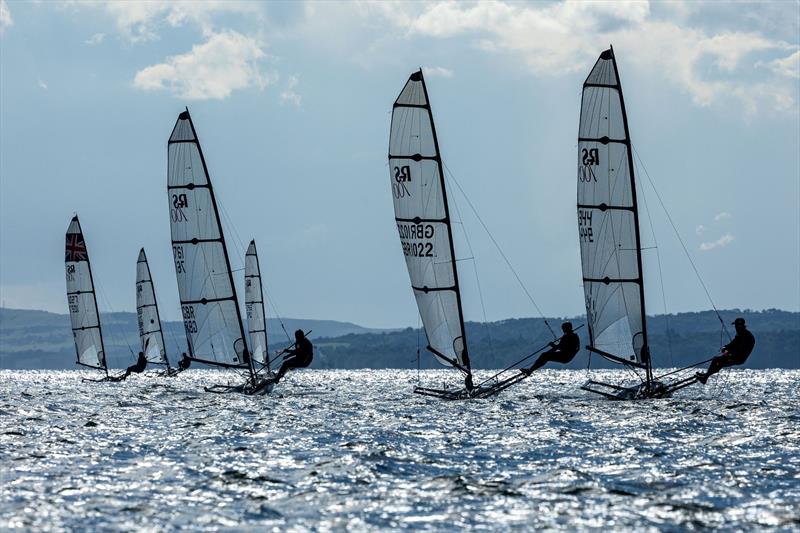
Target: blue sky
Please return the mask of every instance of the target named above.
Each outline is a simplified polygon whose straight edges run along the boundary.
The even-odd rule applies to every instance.
[[[798,2],[748,3],[446,3],[64,2],[1,2],[0,7],[0,297],[6,306],[67,312],[63,266],[63,236],[73,211],[80,215],[99,285],[101,310],[134,310],[135,263],[139,247],[146,247],[164,318],[179,317],[169,235],[166,189],[166,141],[179,111],[190,107],[223,210],[234,267],[241,269],[246,243],[256,237],[269,296],[282,316],[348,320],[372,327],[416,325],[418,320],[394,223],[386,157],[391,104],[412,70],[424,67],[444,160],[546,315],[571,315],[583,313],[575,207],[576,142],[581,83],[600,52],[613,42],[620,67],[633,143],[719,307],[800,309],[800,9]],[[489,320],[537,314],[459,192],[452,192],[473,251],[459,235],[457,255],[476,259],[460,262],[467,319],[483,319],[475,271]],[[668,312],[705,309],[710,307],[641,167],[638,177],[650,217],[643,216],[645,247],[658,246]],[[663,312],[656,248],[644,252],[649,312]]]

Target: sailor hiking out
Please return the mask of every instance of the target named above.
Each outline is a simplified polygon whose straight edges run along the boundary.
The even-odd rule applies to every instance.
[[[126,369],[125,373],[112,379],[114,381],[123,381],[132,373],[142,373],[146,369],[147,365],[147,358],[141,350],[138,355],[137,361]]]
[[[179,371],[183,371],[189,368],[191,364],[191,358],[184,352],[181,359],[178,363],[178,367]]]
[[[549,362],[555,362],[565,364],[571,362],[580,349],[580,338],[573,330],[572,322],[564,322],[561,326],[563,333],[564,333],[558,341],[549,343],[551,349],[541,354],[531,367],[519,370],[524,374],[528,375],[542,367]]]
[[[697,380],[705,384],[710,376],[715,374],[725,367],[744,364],[755,346],[755,339],[752,333],[746,328],[746,324],[744,318],[738,317],[732,324],[735,326],[736,334],[733,340],[721,349],[721,355],[713,358],[708,369],[705,373],[699,371],[696,375]]]
[[[290,369],[305,368],[309,366],[313,359],[313,346],[302,330],[298,329],[295,333],[295,341],[294,348],[285,349],[284,353],[288,355],[284,360],[279,370],[276,375],[271,381],[276,384]]]

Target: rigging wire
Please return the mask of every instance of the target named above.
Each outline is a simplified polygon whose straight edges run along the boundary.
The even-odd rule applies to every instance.
[[[215,190],[217,198],[217,203],[225,219],[226,225],[231,231],[237,247],[237,259],[243,264],[246,262],[241,254],[241,250],[247,250],[236,227],[224,206],[218,191]],[[288,333],[281,315],[278,310],[273,298],[275,297],[271,296],[267,299],[267,308],[271,307],[274,312],[274,316],[278,320],[282,330],[286,336],[288,341],[292,342],[292,338]],[[262,289],[266,289],[268,295],[273,295],[262,275],[260,277]],[[245,269],[243,268],[230,269],[233,272],[237,272]],[[265,316],[265,321],[268,319]]]
[[[129,349],[130,353],[135,356],[136,354],[133,349],[127,338],[124,334],[120,334],[119,326],[112,322],[106,324],[111,329],[110,334],[118,339],[121,337]],[[111,313],[115,313],[115,312],[108,299],[106,296],[101,284],[95,280],[94,282],[95,288],[95,292],[100,294],[102,302]],[[98,313],[99,315],[99,308]]]
[[[452,182],[455,183],[483,228],[520,285],[523,290],[544,322],[554,339],[558,338],[554,331],[546,318],[509,260],[481,217],[461,186],[447,165],[443,161],[443,165]]]
[[[643,201],[653,240],[656,254],[664,314],[665,325],[666,329],[665,332],[670,360],[670,364],[674,367],[674,361],[667,307],[661,258],[651,214],[647,200],[647,196],[642,189],[641,197]]]
[[[475,275],[479,298],[482,310],[484,327],[486,331],[490,352],[494,352],[490,328],[488,322],[484,300],[483,292],[481,286],[477,266],[477,262],[466,228],[464,227],[463,220],[458,204],[454,195],[451,198],[451,199],[459,219],[461,221],[462,231],[469,250]]]
[[[664,211],[669,222],[676,236],[682,247],[684,252],[692,267],[696,276],[704,291],[726,335],[730,338],[730,335],[724,322],[698,269],[691,256],[685,243],[681,237],[679,232],[668,210],[667,210],[663,200],[639,154],[634,146],[633,151],[647,178],[661,206]]]

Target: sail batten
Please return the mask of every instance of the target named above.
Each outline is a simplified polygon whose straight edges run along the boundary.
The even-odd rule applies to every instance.
[[[168,142],[168,192],[173,255],[189,352],[193,359],[228,366],[248,367],[244,329],[216,200],[205,160],[189,112],[185,111],[179,115]]]
[[[170,365],[166,353],[166,347],[155,294],[155,289],[146,255],[142,247],[137,258],[136,289],[137,319],[142,352],[150,363]]]
[[[77,215],[72,218],[66,233],[65,254],[66,285],[71,324],[78,364],[87,367],[107,371],[103,337],[91,267],[87,247]]]
[[[467,349],[454,246],[441,157],[425,81],[421,70],[410,76],[393,105],[388,154],[391,187],[395,212],[395,220],[412,287],[429,345],[429,349],[443,364],[460,367],[469,371],[470,365]]]
[[[260,267],[255,241],[251,240],[245,255],[245,303],[248,322],[248,330],[250,341],[250,351],[254,361],[265,365],[269,365],[269,356],[266,323]]]
[[[601,54],[583,85],[578,142],[577,213],[586,308],[591,347],[636,363],[649,365],[646,330],[643,276],[635,180],[630,138],[622,91],[613,50],[609,49]]]

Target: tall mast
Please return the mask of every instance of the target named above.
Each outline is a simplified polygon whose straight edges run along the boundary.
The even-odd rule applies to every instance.
[[[266,316],[264,303],[262,278],[255,240],[252,239],[245,254],[245,303],[248,315],[248,332],[250,337],[251,347],[250,353],[255,362],[255,356],[263,354],[264,361],[269,372],[269,355],[266,325]],[[263,335],[263,347],[259,339]],[[261,351],[257,351],[257,346]]]
[[[77,362],[80,365],[103,370],[108,375],[107,363],[99,311],[88,250],[79,220],[76,214],[71,221],[66,234],[66,251],[65,258],[66,270],[67,292],[72,330],[76,348]],[[96,353],[97,366],[91,364],[80,358],[87,353],[86,334],[91,334],[92,329],[97,331],[97,337],[92,336],[88,338]],[[87,308],[82,296],[91,293],[91,310]],[[96,322],[88,325],[84,323],[87,314],[95,318]],[[82,283],[84,273],[88,279],[88,288]],[[81,266],[84,262],[86,266],[86,272],[82,271]]]
[[[601,53],[583,84],[578,139],[577,212],[584,288],[591,344],[588,349],[610,360],[646,370],[648,385],[652,376],[647,339],[640,229],[632,151],[628,123],[616,61],[611,48]]]
[[[626,108],[616,60],[612,45],[610,47],[612,62],[617,82],[623,120],[625,136],[627,140],[627,154],[630,177],[630,184],[632,196],[634,224],[636,247],[636,255],[639,273],[638,283],[640,296],[642,324],[643,345],[641,351],[642,356],[646,365],[646,374],[648,385],[652,380],[652,363],[649,351],[649,346],[647,332],[647,317],[645,308],[644,275],[642,261],[640,228],[634,164],[632,150],[632,142],[630,136]]]
[[[389,167],[396,224],[412,287],[428,342],[427,348],[442,363],[458,369],[467,375],[467,384],[471,383],[471,366],[467,349],[460,289],[443,165],[426,85],[421,69],[411,74],[393,105],[389,141]]]
[[[184,220],[188,221],[183,211],[179,222],[172,220],[173,242],[174,254],[176,245],[183,247],[188,244],[195,246],[219,244],[222,253],[224,273],[209,272],[206,281],[213,285],[213,275],[224,274],[226,283],[223,287],[229,289],[230,295],[189,301],[181,292],[181,302],[185,312],[187,307],[193,313],[196,305],[219,304],[219,308],[207,312],[215,312],[215,320],[221,320],[223,326],[227,329],[227,320],[235,316],[235,324],[227,332],[238,336],[233,345],[235,353],[237,342],[241,341],[241,354],[245,361],[237,361],[238,364],[208,360],[198,358],[198,347],[193,345],[192,336],[187,327],[187,335],[192,357],[202,363],[241,368],[243,363],[247,364],[251,378],[255,382],[257,376],[247,349],[245,334],[229,257],[212,183],[200,143],[188,109],[180,114],[168,144],[168,152],[173,144],[188,143],[195,147],[203,172],[203,183],[183,183],[184,179],[173,176],[172,160],[168,162],[169,191],[186,191],[187,209],[190,195],[191,201],[210,202],[213,213],[215,227],[218,231],[218,236],[208,238],[199,233],[189,240],[175,238],[176,232],[185,231],[179,224],[183,224]],[[182,121],[187,121],[191,135],[187,137],[185,129],[181,125]],[[208,343],[213,351],[214,332],[210,332]],[[191,164],[193,154],[179,154]],[[207,196],[198,197],[202,190],[207,190]],[[226,309],[220,305],[224,302],[231,302]],[[180,273],[176,257],[176,272]],[[194,324],[195,329],[205,324]],[[191,216],[196,217],[196,212],[192,211]],[[183,289],[179,278],[179,289]],[[188,320],[184,315],[184,325]],[[209,229],[202,227],[203,232]],[[176,183],[171,183],[174,177]]]
[[[140,335],[142,343],[142,349],[147,357],[147,352],[145,343],[151,334],[156,334],[161,354],[168,369],[170,368],[163,332],[156,296],[155,287],[144,248],[141,248],[137,262],[137,307],[140,323]],[[152,308],[155,316],[154,320],[157,325],[157,329],[152,331],[146,331],[145,323],[144,321],[147,308]],[[147,302],[144,297],[139,295],[144,291],[144,285],[149,285],[149,295],[152,299],[152,303]],[[138,265],[143,265],[145,276],[140,276],[138,272]]]
[[[466,339],[464,320],[457,265],[452,232],[451,218],[449,212],[449,205],[447,195],[447,188],[445,182],[445,177],[441,155],[429,98],[425,81],[421,67],[418,72],[424,93],[428,112],[430,116],[433,141],[435,146],[435,150],[437,155],[436,160],[440,178],[444,207],[446,223],[449,235],[449,243],[451,259],[455,282],[455,291],[459,314],[459,320],[461,332],[461,336],[464,348],[462,353],[462,357],[469,375],[471,375],[471,366]]]

